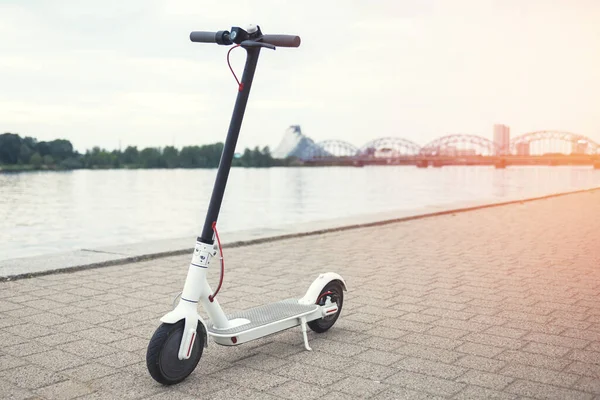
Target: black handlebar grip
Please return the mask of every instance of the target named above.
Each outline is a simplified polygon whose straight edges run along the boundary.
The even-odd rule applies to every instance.
[[[299,47],[301,42],[300,37],[295,35],[273,34],[262,35],[262,41],[273,45],[279,47]]]
[[[216,43],[217,41],[217,32],[195,31],[194,31],[190,33],[190,40],[193,42]]]

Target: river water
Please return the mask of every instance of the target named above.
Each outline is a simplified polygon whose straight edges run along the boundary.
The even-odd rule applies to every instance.
[[[104,246],[197,235],[201,229],[217,170],[177,170],[83,170],[63,172],[36,172],[0,174],[0,260]],[[219,229],[223,231],[241,230],[336,218],[475,200],[499,199],[517,196],[528,197],[600,186],[600,171],[587,167],[510,167],[501,171],[485,165],[420,169],[409,166],[370,166],[361,168],[345,167],[304,168],[232,169],[219,220]]]

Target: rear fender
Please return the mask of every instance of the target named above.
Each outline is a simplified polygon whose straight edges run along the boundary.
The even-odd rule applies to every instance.
[[[344,291],[347,291],[347,287],[345,281],[339,274],[331,272],[327,272],[320,275],[314,280],[303,297],[297,301],[301,304],[315,304],[321,292],[326,285],[333,281],[339,281],[342,286]]]

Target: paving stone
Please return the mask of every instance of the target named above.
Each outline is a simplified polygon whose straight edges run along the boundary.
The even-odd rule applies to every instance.
[[[17,357],[9,355],[0,355],[0,371],[5,370],[13,369],[20,366],[26,365],[29,363],[21,357]]]
[[[195,400],[199,397],[186,394],[182,393],[181,391],[173,390],[168,390],[170,391],[160,392],[145,399],[150,400]]]
[[[578,348],[580,349],[586,347],[589,343],[589,341],[579,339],[541,333],[531,333],[527,335],[522,339],[540,343],[560,346],[572,348]]]
[[[520,396],[526,396],[539,399],[560,400],[581,400],[592,399],[593,396],[584,392],[567,389],[540,383],[521,380],[517,380],[506,388],[505,391]]]
[[[492,335],[508,337],[508,338],[519,339],[529,332],[523,329],[519,329],[502,326],[494,326],[496,327],[491,327],[483,333]]]
[[[442,337],[425,334],[415,333],[411,333],[402,337],[402,341],[410,343],[417,344],[425,346],[430,346],[443,349],[451,350],[456,348],[463,344],[464,342],[454,339],[450,339]]]
[[[113,330],[103,327],[94,327],[94,328],[78,331],[73,334],[83,339],[92,340],[96,342],[105,344],[119,340],[127,339],[129,337],[127,335],[121,332]]]
[[[58,349],[53,349],[53,350],[37,353],[23,358],[34,365],[42,366],[51,371],[58,371],[70,368],[83,364],[87,361],[84,359]]]
[[[488,372],[496,372],[505,366],[506,362],[494,359],[472,355],[466,355],[455,362],[456,365],[476,370]]]
[[[469,370],[463,375],[457,378],[456,381],[466,383],[470,385],[482,386],[483,387],[500,391],[516,379],[502,375],[491,373],[473,370]]]
[[[39,314],[31,315],[23,317],[25,321],[30,323],[37,324],[45,326],[53,326],[68,322],[70,321],[66,318],[57,314],[46,312],[44,312]]]
[[[235,385],[226,381],[209,376],[202,376],[201,379],[187,379],[177,385],[177,390],[190,395],[197,396],[200,394],[207,396],[212,393],[223,390],[227,388]]]
[[[357,363],[357,361],[362,359],[363,355],[375,350],[369,350],[352,357],[345,357],[328,353],[316,351],[306,352],[300,352],[279,361],[285,365],[291,361],[298,362],[318,367],[335,371],[339,371]],[[376,363],[376,360],[367,360],[366,361]]]
[[[94,392],[92,389],[84,385],[71,380],[67,380],[39,389],[35,390],[35,393],[43,398],[48,399],[64,400],[73,399],[80,396]]]
[[[286,343],[277,342],[273,342],[262,346],[257,351],[276,357],[281,358],[286,358],[294,354],[304,351],[304,347],[302,345],[292,346]],[[312,342],[311,345],[312,348]]]
[[[445,363],[450,364],[462,357],[462,354],[452,351],[443,349],[415,344],[408,344],[393,350],[394,352],[403,355],[417,357],[429,360],[442,362]]]
[[[23,306],[24,305],[4,300],[0,300],[0,312],[3,312],[23,308]]]
[[[391,339],[397,339],[407,334],[408,332],[397,329],[378,326],[372,329],[364,331],[368,336],[376,336]]]
[[[111,367],[94,362],[89,362],[74,368],[63,370],[62,369],[61,374],[81,382],[86,382],[100,378],[117,373],[117,370]]]
[[[360,377],[374,381],[381,381],[388,377],[396,372],[394,368],[383,366],[362,361],[359,361],[354,364],[348,367],[343,369],[345,373]]]
[[[340,371],[336,371],[328,370],[313,366],[297,363],[292,363],[285,368],[274,372],[279,375],[292,379],[297,379],[301,377],[302,381],[307,383],[314,384],[324,387],[326,387],[345,378],[347,376]]]
[[[81,357],[88,359],[98,358],[113,353],[118,352],[118,350],[107,345],[88,340],[83,339],[78,341],[71,342],[57,346],[57,348]]]
[[[412,390],[396,386],[390,386],[389,388],[381,392],[374,396],[369,398],[373,400],[437,400],[446,399],[446,397],[436,396],[422,392],[419,392]],[[344,396],[340,395],[333,397],[329,396],[329,398],[344,398]]]
[[[439,319],[440,319],[440,317],[435,315],[428,315],[423,313],[426,309],[417,313],[410,313],[402,315],[400,318],[401,319],[409,321],[421,323],[426,324],[430,324]]]
[[[592,363],[600,364],[600,352],[580,350],[577,349],[570,352],[566,357],[571,360],[580,361],[584,363]]]
[[[320,339],[314,340],[310,343],[311,348],[317,351],[320,351],[342,356],[349,357],[357,355],[369,349],[361,346],[352,345],[335,341],[323,339],[318,338]]]
[[[134,351],[148,348],[149,339],[143,339],[136,337],[127,337],[126,339],[114,341],[110,341],[110,347],[116,348],[120,350],[129,351]]]
[[[257,390],[265,390],[282,384],[288,380],[287,378],[262,371],[258,371],[244,366],[235,365],[230,368],[221,371],[212,377],[214,377],[238,385],[251,388]]]
[[[600,378],[583,377],[574,385],[573,385],[572,389],[578,390],[591,393],[596,395],[600,395]]]
[[[122,368],[129,365],[134,364],[145,358],[140,357],[134,353],[129,352],[125,351],[119,351],[108,355],[94,359],[94,361],[114,368]]]
[[[2,348],[2,351],[7,354],[20,357],[24,357],[29,355],[43,352],[47,350],[47,346],[45,346],[37,342],[33,341],[28,341],[23,343],[15,345]]]
[[[566,347],[550,345],[532,342],[531,342],[522,348],[523,351],[540,354],[555,358],[559,358],[563,356],[572,350]]]
[[[566,327],[556,325],[546,324],[539,324],[532,321],[509,321],[503,326],[507,327],[519,329],[523,329],[529,331],[543,333],[553,335],[559,335],[567,329]],[[525,338],[527,335],[524,336],[520,338]]]
[[[367,396],[372,396],[388,388],[388,385],[379,381],[370,380],[357,377],[349,377],[332,385],[332,388],[341,392],[356,396],[366,397]]]
[[[35,395],[29,390],[18,387],[8,382],[0,380],[0,391],[3,399],[20,400],[31,399]]]
[[[440,396],[452,396],[464,389],[466,385],[465,384],[443,379],[421,374],[407,371],[401,371],[387,378],[384,382],[390,384],[398,385],[412,390],[421,391]]]
[[[30,341],[26,338],[8,331],[5,329],[11,328],[24,329],[20,325],[10,326],[12,327],[5,328],[4,327],[5,331],[0,331],[0,343],[5,347],[12,346],[29,342]]]
[[[79,331],[90,329],[96,326],[88,322],[83,321],[69,320],[70,321],[53,326],[53,329],[65,333],[73,333]]]
[[[534,354],[521,351],[513,351],[507,350],[495,358],[508,362],[517,363],[531,366],[556,370],[561,371],[572,362],[567,359],[554,357],[550,357],[538,354]]]
[[[352,313],[346,316],[345,317],[346,320],[355,321],[359,323],[374,323],[385,319],[385,317],[383,316],[373,314],[358,312],[352,312]]]
[[[263,353],[257,353],[255,354],[237,361],[236,364],[244,365],[251,368],[264,371],[268,371],[282,368],[286,365],[290,363],[290,361],[284,359],[273,357]]]
[[[439,308],[429,308],[420,312],[432,316],[436,316],[445,318],[449,318],[463,320],[467,320],[471,318],[475,315],[473,312],[457,311]]]
[[[580,376],[573,374],[561,372],[519,364],[509,364],[498,373],[505,375],[527,380],[550,384],[558,386],[569,387],[575,383],[580,377]]]
[[[484,399],[507,400],[516,400],[520,398],[515,395],[484,388],[476,386],[467,386],[463,391],[456,395],[453,399],[459,400],[475,400]]]
[[[396,318],[392,319],[386,319],[378,323],[383,326],[403,331],[420,332],[424,332],[432,328],[432,326],[428,324]]]
[[[478,343],[492,346],[505,348],[514,350],[522,348],[525,344],[525,342],[517,339],[513,339],[508,337],[492,335],[483,333],[470,333],[470,334],[462,338],[462,340],[470,342]]]
[[[359,344],[365,347],[373,349],[382,350],[392,350],[398,348],[404,344],[400,341],[377,337],[370,337]]]
[[[300,396],[304,399],[319,399],[326,398],[327,390],[319,387],[293,380],[289,380],[289,381],[268,390],[268,393],[281,399],[298,399]]]
[[[370,349],[352,358],[359,360],[365,361],[376,364],[388,366],[392,364],[405,357],[404,355],[397,354],[371,349]],[[338,363],[335,364],[339,365]]]
[[[21,326],[17,325],[13,326],[4,328],[4,332],[15,335],[23,337],[28,339],[32,339],[41,337],[56,333],[54,329],[41,325],[29,325],[26,330]]]
[[[87,382],[86,385],[99,392],[110,392],[112,396],[121,399],[136,399],[150,396],[162,391],[160,385],[153,381],[151,377],[147,376],[143,378],[121,371],[117,374],[110,375]]]
[[[5,380],[19,387],[27,389],[37,389],[46,386],[65,380],[65,376],[35,365],[27,365],[7,370],[0,372],[0,381]]]
[[[564,372],[576,374],[583,376],[591,377],[596,378],[600,378],[600,365],[596,364],[589,364],[577,361],[575,361],[568,365],[564,370]]]
[[[275,400],[280,398],[260,391],[247,388],[237,385],[232,385],[225,389],[217,392],[214,392],[211,396],[211,400]]]
[[[504,351],[504,349],[492,346],[477,343],[467,342],[460,346],[455,349],[455,351],[483,357],[492,358],[496,356]]]
[[[429,335],[439,336],[448,338],[453,339],[459,339],[469,334],[469,331],[458,329],[447,327],[436,326],[425,332]]]
[[[454,379],[463,374],[467,371],[467,369],[453,365],[446,364],[439,362],[432,361],[420,358],[408,357],[394,364],[394,367],[405,370],[424,374],[446,379]]]

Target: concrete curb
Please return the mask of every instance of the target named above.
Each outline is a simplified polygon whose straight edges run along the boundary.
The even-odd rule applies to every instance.
[[[498,202],[438,211],[370,222],[358,223],[328,228],[263,237],[255,239],[241,240],[223,244],[223,248],[232,248],[279,241],[289,239],[323,234],[391,224],[440,216],[479,210],[495,207],[526,203],[570,195],[599,192],[600,187],[578,190],[528,198]],[[24,273],[4,276],[0,276],[0,282],[11,281],[28,278],[53,274],[74,272],[84,270],[125,264],[191,253],[193,246],[186,248],[132,256],[125,256],[110,260],[90,263],[49,270]]]

